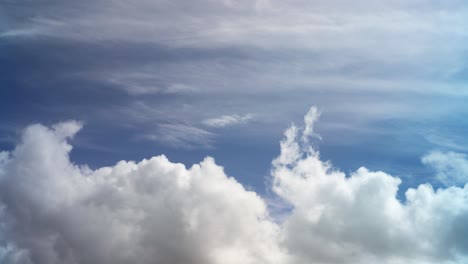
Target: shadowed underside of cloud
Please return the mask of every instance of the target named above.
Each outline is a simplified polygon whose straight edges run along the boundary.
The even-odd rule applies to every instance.
[[[10,152],[0,152],[0,196],[1,200],[0,223],[0,262],[10,264],[67,264],[86,263],[90,264],[123,263],[233,263],[297,264],[310,263],[463,263],[468,252],[468,228],[465,224],[468,219],[468,187],[451,187],[435,190],[428,183],[406,191],[406,202],[400,202],[396,197],[401,180],[383,172],[374,172],[361,168],[348,176],[332,167],[330,163],[321,161],[318,152],[303,138],[314,134],[313,126],[318,117],[317,108],[311,108],[305,119],[305,127],[290,126],[281,142],[281,154],[272,162],[272,190],[293,208],[280,224],[270,214],[265,200],[253,191],[248,191],[210,158],[188,168],[181,164],[173,163],[162,155],[138,162],[122,161],[111,167],[105,167],[95,170],[73,164],[68,157],[72,148],[69,141],[82,126],[76,122],[61,123],[51,128],[40,125],[32,125],[25,129],[20,143]]]

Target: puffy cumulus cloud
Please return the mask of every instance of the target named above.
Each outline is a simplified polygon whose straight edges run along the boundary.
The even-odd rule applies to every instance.
[[[337,263],[466,263],[468,252],[468,185],[434,190],[430,184],[424,184],[407,190],[403,202],[396,198],[401,180],[383,172],[361,168],[348,176],[332,167],[331,163],[322,161],[319,154],[304,137],[315,134],[313,126],[319,115],[316,108],[311,108],[302,127],[291,125],[281,143],[281,153],[273,162],[271,179],[273,191],[293,209],[278,222],[270,216],[264,199],[254,192],[248,191],[233,178],[228,177],[211,157],[189,168],[169,161],[162,155],[138,162],[122,161],[113,166],[92,170],[85,166],[78,166],[70,162],[69,155],[72,148],[69,142],[82,125],[78,122],[67,122],[48,128],[39,124],[26,128],[21,141],[13,151],[0,153],[0,242],[0,261],[7,264],[146,263],[253,263],[276,264]]]
[[[242,115],[236,115],[238,114],[230,115],[224,115],[216,118],[212,118],[206,119],[202,122],[207,126],[219,128],[223,127],[236,125],[240,124],[244,124],[250,121],[253,117],[253,115],[249,113],[250,114]]]
[[[465,184],[468,180],[468,162],[467,158],[465,154],[453,152],[448,152],[444,153],[442,152],[437,151],[429,153],[422,158],[422,162],[427,165],[433,167],[436,172],[436,176],[439,181],[448,186],[451,185]]]
[[[313,133],[311,120],[316,120],[316,109],[312,108],[306,116],[306,124],[303,129],[294,125],[285,132],[285,138],[281,143],[281,154],[273,162],[272,174],[273,190],[281,197],[292,205],[294,209],[283,224],[283,244],[292,255],[293,263],[463,263],[462,258],[468,254],[467,240],[468,226],[461,224],[468,220],[468,186],[434,190],[431,185],[425,184],[407,190],[404,203],[396,198],[401,180],[381,171],[371,171],[362,167],[348,176],[332,167],[331,163],[321,161],[319,153],[300,137]]]
[[[67,141],[78,131],[79,123],[68,122],[50,128],[40,125],[32,125],[25,130],[20,144],[9,155],[2,154],[0,189],[0,196],[3,206],[1,238],[5,245],[0,251],[1,263],[67,264],[76,263],[102,264],[112,263],[280,263],[285,256],[278,246],[279,227],[270,221],[264,201],[255,193],[244,189],[242,185],[224,174],[223,169],[210,157],[188,169],[184,165],[172,163],[162,155],[137,163],[130,161],[122,161],[112,167],[105,167],[93,171],[88,168],[78,166],[70,162],[69,153],[72,147]]]

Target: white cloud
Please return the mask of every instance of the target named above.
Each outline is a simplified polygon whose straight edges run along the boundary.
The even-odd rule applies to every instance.
[[[468,182],[468,160],[466,155],[461,153],[451,152],[447,152],[445,153],[436,151],[428,154],[423,157],[422,160],[423,163],[434,168],[436,172],[436,176],[438,180],[447,186],[454,185],[464,184]]]
[[[448,138],[432,133],[433,134],[429,134],[424,137],[429,143],[439,146],[443,148],[450,149],[458,151],[468,151],[468,147],[463,145],[464,144],[460,144],[461,139],[455,140],[451,139],[453,138]]]
[[[235,115],[224,115],[219,117],[206,119],[202,122],[206,125],[212,127],[218,128],[236,125],[243,124],[247,123],[248,122],[253,119],[253,115],[249,113],[250,114],[242,115],[233,114]]]
[[[320,112],[318,111],[317,107],[311,107],[307,114],[304,117],[304,126],[305,124],[304,130],[302,134],[302,140],[306,143],[307,143],[310,137],[315,137],[320,139],[321,138],[318,134],[314,132],[314,125],[317,121],[320,116]]]
[[[186,124],[159,124],[156,132],[152,134],[150,133],[144,135],[143,138],[150,140],[156,141],[173,147],[182,148],[205,147],[212,148],[212,142],[215,135],[208,131]]]
[[[37,124],[26,129],[21,142],[11,154],[11,160],[3,168],[0,179],[0,197],[5,209],[1,224],[7,226],[0,236],[11,245],[1,250],[2,263],[26,263],[23,259],[15,261],[8,252],[27,252],[32,264],[56,264],[87,263],[91,264],[122,263],[280,263],[284,257],[277,243],[279,228],[270,221],[264,201],[255,193],[247,190],[232,178],[225,175],[222,167],[215,164],[211,157],[187,169],[183,164],[172,163],[161,155],[138,163],[122,161],[112,167],[104,167],[94,171],[84,170],[69,161],[68,156],[71,148],[59,127],[71,127],[74,123],[63,123],[51,129]],[[74,133],[65,135],[71,137]]]
[[[468,221],[468,185],[462,188],[456,187],[434,190],[428,183],[406,190],[406,201],[402,202],[397,199],[397,193],[401,180],[381,171],[373,172],[363,167],[348,176],[334,169],[330,163],[321,161],[318,152],[311,147],[301,146],[300,138],[306,131],[293,126],[285,132],[285,138],[281,143],[281,154],[272,164],[273,190],[295,208],[283,225],[284,243],[294,259],[293,263],[464,263],[456,259],[468,255],[466,235],[468,228],[460,223]]]
[[[198,88],[182,83],[176,83],[178,82],[167,84],[163,83],[158,73],[158,69],[149,70],[147,69],[128,70],[124,71],[117,71],[81,74],[83,78],[94,79],[102,79],[107,83],[113,86],[121,89],[132,95],[170,94],[190,94],[198,92]]]
[[[321,161],[319,153],[303,140],[303,136],[314,135],[313,125],[316,118],[308,117],[304,128],[293,126],[287,130],[281,144],[281,154],[272,162],[272,190],[292,208],[286,215],[282,214],[279,222],[271,218],[264,199],[254,192],[247,190],[233,178],[226,176],[222,168],[209,158],[189,168],[160,156],[138,162],[122,161],[113,166],[93,170],[71,163],[69,159],[70,146],[67,139],[73,137],[80,125],[75,122],[63,123],[50,128],[39,125],[30,126],[25,130],[21,141],[14,150],[0,155],[0,198],[2,206],[0,217],[0,261],[7,264],[146,263],[233,263],[292,264],[317,263],[465,263],[468,252],[468,185],[435,190],[428,184],[408,189],[403,203],[396,196],[401,180],[383,172],[361,168],[348,176],[332,167],[331,163]],[[317,113],[315,107],[308,113]]]

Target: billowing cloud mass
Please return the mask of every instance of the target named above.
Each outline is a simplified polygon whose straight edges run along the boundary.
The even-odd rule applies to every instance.
[[[162,155],[137,163],[130,161],[122,161],[112,167],[104,167],[91,172],[89,168],[72,164],[69,159],[70,146],[66,141],[75,134],[78,124],[72,121],[49,128],[39,125],[30,126],[25,131],[21,142],[2,165],[0,194],[3,205],[2,226],[2,237],[5,247],[1,263],[32,263],[36,264],[73,263],[105,264],[118,263],[280,263],[284,257],[278,244],[279,228],[270,221],[265,203],[256,193],[246,190],[232,178],[227,177],[220,166],[216,165],[211,157],[187,169],[184,165],[172,163]]]
[[[189,168],[160,156],[138,162],[120,161],[114,166],[92,170],[72,163],[68,155],[72,149],[70,141],[82,125],[74,121],[59,124],[50,128],[36,124],[25,129],[21,141],[13,151],[0,153],[0,196],[2,208],[0,218],[0,262],[10,264],[71,264],[82,263],[95,264],[118,263],[233,263],[295,264],[312,263],[465,263],[468,252],[468,185],[435,190],[428,183],[406,190],[404,202],[397,199],[397,193],[401,180],[383,172],[361,168],[349,175],[334,169],[330,162],[321,161],[318,151],[301,137],[314,134],[313,125],[318,116],[317,108],[311,108],[305,120],[305,127],[291,125],[281,143],[281,153],[273,162],[271,174],[272,190],[293,209],[281,223],[269,213],[266,200],[225,174],[222,167],[209,157]]]
[[[467,241],[468,228],[464,224],[468,219],[468,186],[434,190],[431,185],[425,184],[406,190],[404,203],[397,199],[397,193],[401,180],[397,178],[380,171],[373,172],[363,167],[348,176],[334,169],[330,163],[321,161],[318,152],[298,139],[305,131],[309,131],[313,123],[306,123],[306,128],[291,127],[285,133],[285,138],[281,143],[281,155],[274,160],[272,174],[274,191],[293,206],[294,210],[282,226],[284,244],[293,255],[294,263],[307,263],[313,261],[322,263],[462,263],[461,258],[468,253]],[[318,111],[313,108],[306,117]]]

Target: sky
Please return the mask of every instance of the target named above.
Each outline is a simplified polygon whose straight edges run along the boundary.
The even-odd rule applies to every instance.
[[[468,164],[467,77],[468,5],[465,1],[399,0],[392,1],[294,0],[171,0],[98,0],[68,1],[46,0],[0,0],[0,264],[202,263],[206,264],[401,263],[466,263],[468,259]]]

